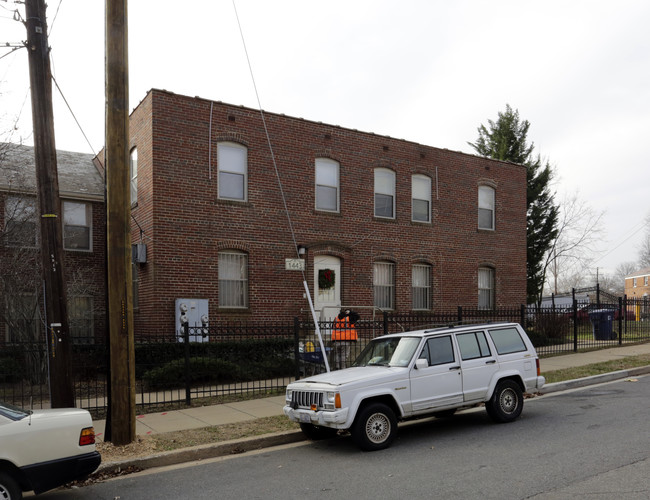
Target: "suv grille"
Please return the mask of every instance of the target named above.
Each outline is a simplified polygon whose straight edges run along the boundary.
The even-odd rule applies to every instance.
[[[312,405],[316,405],[319,410],[323,408],[324,395],[322,392],[304,391],[292,391],[292,402],[291,406],[294,408],[305,408],[310,409]]]

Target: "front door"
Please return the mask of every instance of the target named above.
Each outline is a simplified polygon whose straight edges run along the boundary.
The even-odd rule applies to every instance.
[[[433,408],[449,406],[463,402],[461,369],[459,361],[456,356],[451,336],[428,338],[419,357],[428,361],[428,366],[418,369],[414,367],[410,372],[412,411],[416,414]]]
[[[340,294],[341,288],[341,262],[339,258],[325,255],[315,256],[314,263],[314,292],[313,303],[320,320],[321,321],[331,322],[338,315],[341,304]]]

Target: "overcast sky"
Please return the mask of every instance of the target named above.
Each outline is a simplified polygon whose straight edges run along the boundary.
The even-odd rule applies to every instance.
[[[650,211],[650,2],[643,0],[539,0],[401,0],[383,1],[235,0],[262,108],[269,111],[403,139],[441,148],[474,153],[467,143],[476,141],[477,129],[509,104],[531,123],[528,137],[538,153],[555,167],[557,200],[575,193],[596,212],[604,210],[603,239],[592,273],[613,272],[618,263],[637,260],[644,220]],[[257,108],[258,104],[232,0],[178,1],[130,0],[129,5],[129,40],[130,102],[132,110],[152,88]],[[93,147],[88,145],[55,87],[53,92],[57,149],[91,153],[101,149],[104,138],[104,1],[94,0],[49,0],[48,15],[54,77]],[[0,102],[0,132],[4,140],[14,118],[20,116],[11,140],[32,144],[27,52],[23,49],[10,54],[5,44],[26,40],[24,25],[11,19],[16,8],[24,18],[24,6],[9,0],[0,0],[0,57]]]

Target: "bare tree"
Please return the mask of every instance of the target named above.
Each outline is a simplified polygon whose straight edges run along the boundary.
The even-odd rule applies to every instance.
[[[639,250],[639,268],[650,267],[650,213],[646,216],[645,223],[645,234],[644,238],[641,243]]]
[[[585,202],[579,199],[576,194],[566,196],[560,204],[560,214],[558,224],[558,234],[545,258],[544,265],[544,272],[549,285],[548,289],[554,293],[566,292],[574,287],[589,286],[590,282],[595,281],[591,271],[594,254],[593,250],[602,233],[601,222],[604,212],[596,212]]]
[[[625,290],[625,277],[638,269],[638,264],[632,261],[628,261],[619,264],[611,275],[604,275],[600,281],[601,288],[615,295],[622,296]]]

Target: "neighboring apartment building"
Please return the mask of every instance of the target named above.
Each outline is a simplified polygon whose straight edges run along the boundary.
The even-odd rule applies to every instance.
[[[3,212],[0,227],[0,342],[8,342],[37,339],[44,334],[43,301],[43,289],[41,271],[39,209],[33,148],[9,143],[0,143],[0,206]],[[91,155],[57,150],[59,192],[62,203],[64,260],[71,334],[75,343],[92,343],[97,338],[105,338],[105,217],[104,184]]]
[[[307,316],[309,307],[303,282],[304,275],[316,309],[323,318],[331,318],[341,305],[359,310],[366,317],[374,309],[402,313],[442,311],[459,306],[490,308],[526,303],[526,168],[517,165],[274,113],[264,113],[265,124],[258,110],[152,89],[133,112],[130,121],[132,243],[140,245],[133,271],[136,333],[169,333],[184,312],[192,323],[211,320],[288,319]],[[265,127],[273,150],[271,155]],[[182,303],[190,310],[179,311]]]
[[[650,296],[650,267],[647,267],[633,273],[625,277],[625,295],[629,298],[641,298]]]

